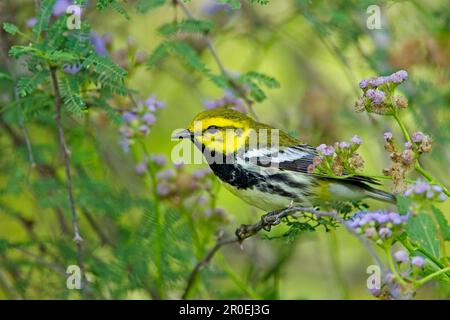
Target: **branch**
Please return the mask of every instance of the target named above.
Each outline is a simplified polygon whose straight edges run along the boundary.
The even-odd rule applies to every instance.
[[[31,169],[35,167],[35,161],[31,144],[29,137],[28,131],[23,121],[22,110],[22,105],[21,100],[15,87],[14,88],[14,98],[16,102],[18,125],[22,133],[24,139],[28,154],[28,158]],[[13,80],[15,85],[17,84],[17,74],[9,58],[7,53],[1,47],[0,53],[2,58],[5,62],[7,68]],[[1,34],[0,37],[1,39]]]
[[[83,253],[82,238],[79,231],[78,218],[75,205],[75,201],[73,192],[70,165],[70,152],[67,147],[64,131],[61,119],[62,111],[62,100],[58,84],[57,76],[55,67],[50,66],[50,70],[55,100],[56,114],[55,119],[58,131],[58,138],[61,150],[63,155],[65,168],[66,187],[69,198],[70,207],[72,216],[72,221],[74,236],[77,248],[77,262],[82,274],[82,289],[85,293],[86,282],[87,283],[85,275]]]
[[[207,33],[203,33],[204,40],[207,47],[220,70],[221,74],[229,79],[230,84],[244,101],[249,111],[254,118],[257,120],[259,119],[253,109],[253,102],[247,96],[245,91],[242,86],[238,84],[235,80],[230,77],[227,71],[218,54],[218,53],[213,44],[211,38]],[[175,5],[180,6],[183,11],[189,19],[196,20],[195,16],[193,14],[183,1],[178,0],[174,0]]]
[[[384,273],[385,268],[381,260],[375,252],[369,242],[354,230],[348,226],[344,219],[343,219],[335,212],[326,212],[318,211],[314,208],[309,208],[294,206],[288,208],[270,212],[262,216],[260,220],[254,224],[248,225],[242,225],[237,229],[236,229],[234,237],[223,239],[219,238],[216,244],[205,256],[205,257],[196,264],[188,279],[187,284],[182,296],[182,299],[186,299],[189,293],[192,288],[198,274],[201,269],[208,265],[215,254],[222,246],[234,243],[241,243],[246,239],[255,235],[263,229],[270,232],[272,226],[280,224],[282,219],[300,212],[313,214],[316,218],[329,217],[334,219],[346,227],[346,229],[357,237],[363,244],[372,257],[382,269]]]

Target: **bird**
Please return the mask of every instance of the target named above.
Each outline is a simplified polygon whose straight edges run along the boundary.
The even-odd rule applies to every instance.
[[[328,206],[345,201],[353,201],[369,198],[391,203],[395,203],[395,196],[387,192],[377,189],[372,185],[380,185],[378,181],[368,177],[355,175],[339,177],[313,173],[308,170],[318,152],[315,148],[271,126],[257,121],[242,112],[226,107],[219,107],[201,112],[196,116],[187,128],[177,132],[171,137],[175,139],[190,139],[203,154],[213,173],[224,185],[231,192],[248,203],[267,212],[281,210],[293,206],[298,206],[314,208]]]

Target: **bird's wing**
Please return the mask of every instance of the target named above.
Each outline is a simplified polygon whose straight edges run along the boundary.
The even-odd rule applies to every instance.
[[[335,178],[320,174],[314,174],[308,173],[308,166],[313,163],[313,158],[318,155],[316,149],[306,144],[301,144],[297,145],[278,149],[280,150],[262,148],[249,150],[244,153],[244,161],[249,162],[261,167],[276,167],[281,170],[291,171],[314,175],[321,178],[328,179],[333,179]],[[380,183],[375,179],[362,176],[351,176],[342,180],[358,184],[363,183],[369,183],[379,185]]]

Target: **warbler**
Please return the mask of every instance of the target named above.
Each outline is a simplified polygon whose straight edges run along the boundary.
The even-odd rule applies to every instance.
[[[250,204],[266,211],[280,210],[293,205],[307,207],[325,206],[341,201],[348,201],[359,200],[367,197],[383,201],[395,203],[395,197],[391,194],[375,188],[370,185],[379,184],[376,180],[364,176],[335,177],[309,172],[308,168],[313,162],[314,157],[319,156],[316,148],[310,146],[282,131],[265,124],[258,122],[245,114],[235,110],[223,107],[203,111],[197,115],[187,129],[180,131],[172,137],[176,139],[190,139],[202,152],[214,174],[220,179],[228,190]]]

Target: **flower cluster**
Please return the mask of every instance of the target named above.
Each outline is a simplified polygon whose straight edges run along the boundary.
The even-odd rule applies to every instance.
[[[404,69],[387,76],[374,77],[360,81],[359,86],[363,91],[363,95],[358,99],[355,105],[355,110],[358,112],[366,111],[385,115],[394,113],[396,108],[406,108],[408,104],[407,99],[403,96],[393,94],[395,88],[408,78],[408,74]]]
[[[223,97],[216,100],[208,100],[204,101],[204,105],[206,109],[212,109],[225,106],[234,109],[243,113],[245,113],[245,108],[243,100],[234,96],[232,93],[228,92],[227,91]]]
[[[390,212],[383,210],[372,212],[357,212],[347,223],[347,225],[358,233],[373,241],[381,246],[386,246],[391,245],[395,238],[402,233],[408,219],[409,215],[400,215],[394,212]]]
[[[364,165],[364,162],[362,158],[356,151],[362,143],[361,137],[354,135],[350,140],[350,142],[344,141],[335,143],[334,146],[323,144],[320,145],[316,148],[318,155],[314,157],[312,164],[308,166],[308,172],[313,173],[323,173],[341,176],[345,174],[352,174],[362,169]]]
[[[420,200],[440,201],[444,202],[449,198],[445,194],[442,187],[436,185],[432,185],[420,179],[418,179],[415,184],[409,185],[404,193],[405,196]]]
[[[405,180],[406,176],[406,173],[412,169],[418,157],[423,153],[430,152],[432,147],[432,141],[430,137],[420,132],[414,132],[411,136],[411,141],[405,143],[404,148],[400,149],[397,145],[391,132],[385,132],[384,137],[385,143],[384,148],[389,154],[392,163],[390,167],[383,170],[384,175],[392,177],[392,179],[394,186],[393,192],[397,194],[405,192],[406,186]]]
[[[123,124],[120,128],[121,138],[120,143],[125,153],[128,152],[130,146],[135,142],[135,138],[145,136],[149,134],[150,128],[156,121],[156,111],[165,107],[164,103],[158,100],[153,95],[146,100],[138,102],[137,106],[130,110],[131,111],[124,112],[122,116]]]
[[[175,163],[171,169],[165,169],[160,166],[156,172],[156,191],[160,199],[168,201],[176,206],[183,205],[191,205],[196,209],[192,212],[200,213],[201,217],[218,220],[222,222],[227,222],[228,218],[224,209],[213,206],[211,206],[211,199],[214,192],[214,176],[209,168],[200,169],[190,173],[186,172],[184,164],[182,162]],[[201,191],[202,195],[195,197]],[[153,156],[153,163],[156,159]]]

